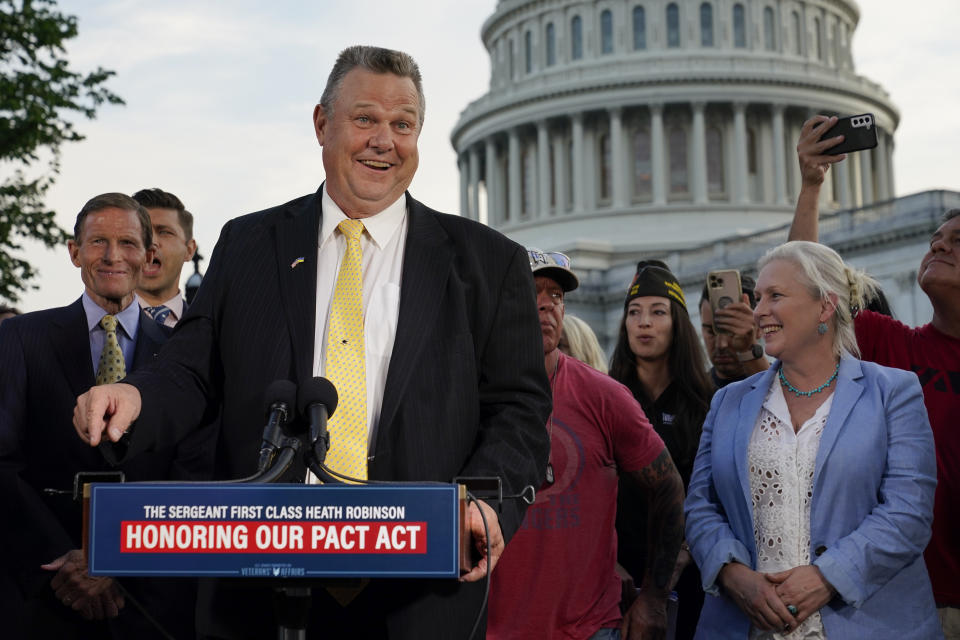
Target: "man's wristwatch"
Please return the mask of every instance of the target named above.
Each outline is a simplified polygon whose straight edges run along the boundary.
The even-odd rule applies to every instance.
[[[749,362],[760,358],[764,356],[764,349],[760,344],[754,343],[751,347],[751,351],[739,352],[737,354],[738,361],[742,363]]]

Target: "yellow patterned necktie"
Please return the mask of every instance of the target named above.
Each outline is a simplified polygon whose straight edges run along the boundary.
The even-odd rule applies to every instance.
[[[363,323],[362,268],[362,252],[360,241],[364,228],[362,221],[349,219],[339,223],[338,228],[347,240],[346,250],[341,263],[330,308],[325,357],[325,374],[337,389],[339,398],[337,410],[329,423],[330,448],[326,461],[327,466],[338,473],[358,479],[367,479],[367,427],[365,351]]]
[[[96,378],[96,385],[108,384],[117,382],[126,376],[126,371],[124,357],[117,336],[117,319],[112,315],[107,314],[101,319],[99,324],[106,331],[106,340],[99,360]]]

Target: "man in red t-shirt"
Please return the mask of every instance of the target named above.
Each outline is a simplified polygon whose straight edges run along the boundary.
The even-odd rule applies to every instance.
[[[929,248],[921,261],[917,279],[933,306],[932,322],[917,328],[911,328],[889,317],[869,311],[860,311],[854,320],[862,359],[915,372],[920,380],[936,446],[938,483],[935,498],[932,538],[925,552],[926,563],[947,640],[960,640],[960,208],[945,212],[943,222],[931,237]],[[798,151],[803,182],[789,239],[817,241],[818,235],[818,200],[821,185],[831,164],[846,157],[827,155],[823,152],[843,140],[840,136],[820,141],[820,137],[837,121],[835,117],[815,116],[803,125]]]
[[[552,443],[546,477],[520,528],[506,548],[492,577],[487,640],[516,639],[663,638],[666,628],[666,601],[668,586],[682,538],[683,484],[663,443],[626,387],[558,350],[564,312],[564,294],[579,286],[566,255],[529,249],[529,258],[535,277],[546,368],[552,386],[553,412],[546,426]],[[655,531],[652,536],[649,568],[638,597],[623,616],[620,611],[621,585],[615,570],[617,544],[615,528],[618,474],[627,474],[648,491]]]

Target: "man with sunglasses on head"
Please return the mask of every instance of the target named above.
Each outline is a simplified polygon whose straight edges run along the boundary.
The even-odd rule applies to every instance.
[[[564,295],[579,285],[566,255],[527,249],[535,280],[545,367],[550,380],[554,410],[545,427],[552,447],[545,477],[521,527],[505,551],[492,578],[488,640],[552,638],[596,639],[663,638],[667,627],[666,609],[667,585],[683,537],[682,482],[663,443],[626,387],[558,349],[564,314]],[[652,521],[659,523],[651,540],[651,563],[638,596],[623,616],[620,609],[621,582],[615,570],[617,547],[615,524],[618,474],[626,474],[648,492]]]

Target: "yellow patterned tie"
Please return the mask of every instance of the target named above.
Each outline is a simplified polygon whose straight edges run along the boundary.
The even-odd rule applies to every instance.
[[[108,384],[117,382],[126,376],[125,361],[117,336],[117,321],[114,315],[104,315],[99,324],[106,331],[106,340],[99,360],[96,381],[96,385]]]
[[[326,461],[327,465],[336,472],[358,479],[367,479],[367,429],[365,353],[363,322],[362,269],[362,252],[360,241],[364,228],[362,221],[349,219],[341,222],[337,227],[348,241],[338,275],[330,310],[325,358],[325,374],[337,389],[339,397],[337,409],[329,424],[331,446]]]

